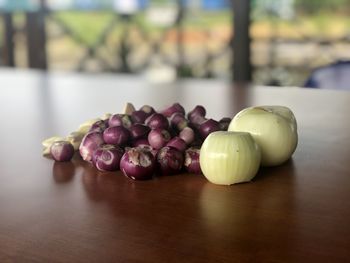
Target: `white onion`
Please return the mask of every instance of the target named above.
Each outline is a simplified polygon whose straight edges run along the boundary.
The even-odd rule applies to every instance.
[[[297,127],[297,123],[293,113],[289,108],[282,106],[262,106],[258,107],[253,107],[245,109],[238,113],[231,122],[228,129],[230,131],[236,131],[249,132],[260,147],[262,156],[262,166],[273,166],[281,164],[290,158],[294,152],[296,148],[298,140]]]
[[[245,132],[234,132],[218,131],[210,134],[205,140],[201,148],[200,155],[200,166],[205,177],[211,182],[215,184],[228,185],[250,181],[256,174],[260,165],[261,156],[259,148],[250,134]]]

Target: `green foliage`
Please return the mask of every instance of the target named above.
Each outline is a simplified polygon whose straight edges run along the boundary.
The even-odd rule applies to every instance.
[[[310,14],[314,14],[320,12],[335,12],[333,11],[340,12],[349,11],[350,4],[350,0],[295,0],[295,6],[298,11],[304,13]]]
[[[68,11],[63,12],[59,12],[53,15],[57,16],[61,20],[77,35],[87,44],[91,45],[94,44],[98,37],[106,26],[112,19],[114,14],[110,12],[88,12]]]

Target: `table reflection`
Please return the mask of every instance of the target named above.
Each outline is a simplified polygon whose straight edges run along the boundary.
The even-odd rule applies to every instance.
[[[216,185],[210,183],[206,183],[203,188],[200,198],[202,221],[209,236],[214,240],[218,238],[231,243],[237,248],[245,250],[257,257],[267,251],[277,257],[288,254],[289,259],[293,257],[292,253],[289,254],[297,244],[299,234],[290,222],[297,223],[297,217],[291,218],[291,214],[296,215],[296,200],[294,168],[293,160],[290,160],[281,166],[266,168],[261,168],[259,172],[252,182],[237,184],[229,187]],[[277,242],[272,246],[258,247],[252,248],[250,237],[258,242],[263,242],[268,238]],[[281,184],[289,184],[289,190],[287,194],[282,188],[277,186]],[[286,226],[286,221],[290,227]]]
[[[58,162],[54,161],[52,170],[54,181],[57,183],[67,183],[71,181],[75,175],[76,169],[75,165],[71,162]]]

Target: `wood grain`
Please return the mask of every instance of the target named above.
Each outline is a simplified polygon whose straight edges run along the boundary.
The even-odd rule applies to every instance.
[[[155,85],[139,77],[112,75],[45,74],[36,71],[0,70],[0,77],[0,157],[0,262],[347,262],[350,254],[350,125],[348,115],[350,111],[350,93],[333,91],[292,88],[255,87],[208,80],[184,80],[173,84]],[[99,116],[106,112],[119,112],[127,100],[139,107],[146,103],[161,108],[176,101],[183,104],[188,111],[197,104],[206,105],[209,116],[216,118],[231,116],[245,106],[264,104],[280,104],[290,107],[294,112],[298,121],[299,145],[292,159],[278,167],[261,169],[253,182],[226,187],[210,184],[201,176],[186,174],[156,178],[150,181],[134,182],[124,177],[120,172],[108,173],[99,172],[76,156],[71,163],[56,163],[41,156],[41,139],[55,134],[64,135],[77,128],[80,123],[87,119]]]

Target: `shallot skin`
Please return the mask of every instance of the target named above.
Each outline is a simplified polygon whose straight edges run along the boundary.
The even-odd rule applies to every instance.
[[[185,141],[187,145],[188,144],[189,145],[194,141],[195,137],[195,133],[193,129],[189,127],[186,127],[179,133],[179,137]]]
[[[143,105],[140,109],[140,110],[145,112],[147,117],[147,118],[156,112],[153,107],[152,107],[148,105]]]
[[[51,156],[52,156],[54,160],[62,162],[70,161],[72,158],[74,154],[74,149],[73,145],[69,142],[65,141],[56,141],[51,145],[50,150]]]
[[[104,139],[103,138],[103,134],[100,132],[98,132],[94,131],[96,132],[91,132],[86,134],[82,140],[82,141],[79,147],[79,151],[82,158],[86,161],[91,162],[93,153],[99,146],[105,143]]]
[[[89,131],[90,132],[94,131],[103,132],[107,127],[108,129],[108,121],[104,120],[100,120],[96,122],[91,126],[91,127]]]
[[[147,126],[148,126],[152,129],[158,129],[156,128],[164,129],[168,129],[169,127],[169,122],[167,118],[163,115],[159,113],[155,113],[148,117],[145,122]]]
[[[157,161],[160,171],[162,175],[172,175],[180,173],[182,169],[184,161],[184,157],[182,152],[175,148],[167,146],[164,147],[158,151],[157,156]]]
[[[148,141],[151,146],[155,149],[159,149],[166,145],[170,140],[171,138],[170,132],[164,129],[158,128],[150,131],[150,132],[148,135]]]
[[[186,142],[181,138],[176,136],[174,137],[165,145],[168,146],[175,148],[180,151],[183,152],[186,150],[187,146]]]
[[[139,123],[143,124],[148,116],[149,115],[145,112],[141,110],[136,111],[132,112],[131,117],[132,122],[135,123]]]
[[[170,123],[172,128],[178,131],[182,131],[185,127],[188,127],[189,122],[184,116],[184,115],[178,112],[174,112],[176,113],[172,114],[170,118],[169,117]]]
[[[134,140],[142,138],[146,138],[151,129],[147,126],[139,123],[135,123],[137,124],[133,124],[129,129],[132,140]]]
[[[115,171],[120,169],[125,176],[134,180],[142,180],[149,179],[156,175],[171,175],[186,172],[200,174],[201,170],[199,163],[199,150],[192,147],[199,148],[210,133],[220,130],[226,130],[232,119],[226,117],[218,121],[206,117],[206,108],[201,105],[197,105],[188,113],[181,104],[176,102],[162,109],[156,109],[149,105],[144,105],[137,110],[129,101],[121,113],[109,113],[99,118],[90,119],[78,127],[80,128],[67,137],[55,137],[55,140],[66,141],[56,143],[51,150],[52,138],[47,139],[43,142],[45,147],[43,154],[50,154],[56,161],[69,161],[77,150],[84,161],[90,162],[98,171]]]
[[[140,138],[140,139],[133,140],[131,144],[132,147],[144,146],[147,145],[145,146],[150,146],[149,141],[148,143],[148,139],[144,138]]]
[[[129,140],[130,136],[130,134],[129,130],[122,126],[113,126],[115,127],[110,127],[106,129],[103,133],[103,137],[104,141],[108,144],[118,145],[119,146],[123,146],[127,144]]]
[[[187,117],[190,122],[197,123],[196,119],[197,120],[200,119],[204,119],[206,115],[206,109],[201,105],[197,105],[194,109],[187,114]]]
[[[228,117],[225,117],[219,120],[219,124],[220,130],[225,131],[227,131],[230,124],[232,120],[232,119]]]
[[[208,119],[199,126],[199,133],[201,137],[203,140],[211,133],[216,131],[220,131],[221,130],[220,127],[219,122],[216,121],[212,119]]]
[[[175,113],[180,113],[181,115],[185,115],[185,110],[182,105],[181,105],[178,103],[174,103],[174,104],[167,108],[161,111],[161,112],[164,116],[169,117]]]
[[[202,172],[200,166],[200,149],[195,147],[191,147],[185,151],[185,158],[184,165],[187,172],[197,174],[202,174]]]
[[[108,123],[109,127],[119,126],[123,126],[127,128],[128,128],[132,125],[132,121],[129,115],[125,114],[114,114],[109,118]]]
[[[93,154],[92,161],[93,164],[98,170],[103,171],[114,171],[119,170],[120,161],[122,157],[124,152],[120,147],[115,145],[105,144],[96,149]]]
[[[127,149],[121,159],[120,164],[120,169],[125,176],[134,180],[144,180],[151,179],[155,172],[156,163],[153,154],[148,150],[141,147],[135,147]]]

